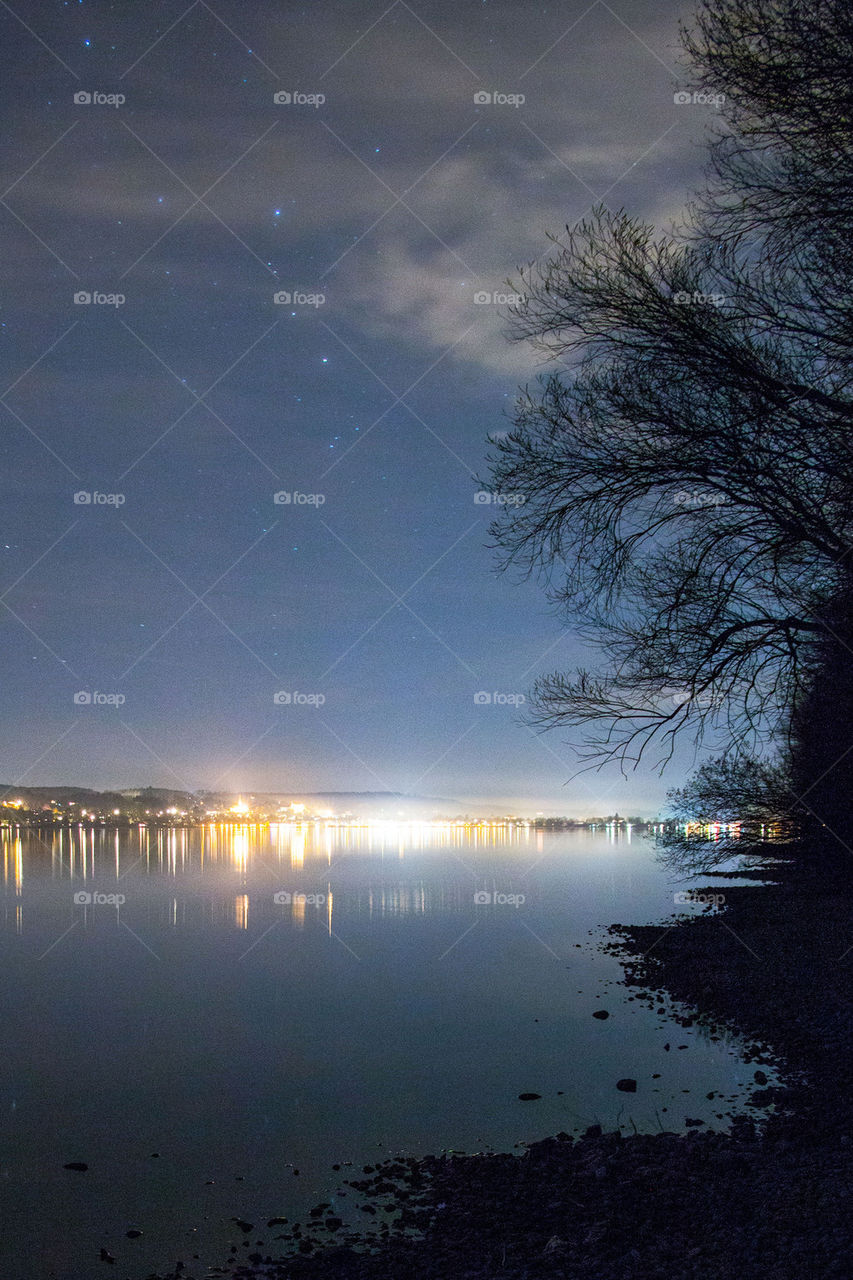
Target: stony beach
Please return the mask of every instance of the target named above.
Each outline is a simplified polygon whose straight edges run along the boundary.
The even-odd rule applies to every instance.
[[[710,1280],[802,1280],[849,1275],[852,1213],[853,1123],[851,1113],[853,1002],[848,993],[853,956],[853,900],[785,868],[773,867],[773,882],[725,886],[725,906],[671,926],[611,925],[605,946],[619,958],[630,994],[653,1005],[666,994],[686,1024],[739,1033],[746,1041],[756,1080],[749,1113],[736,1116],[729,1133],[707,1132],[698,1120],[681,1133],[625,1134],[592,1127],[576,1139],[564,1133],[528,1145],[524,1153],[390,1159],[342,1179],[341,1186],[369,1228],[355,1228],[318,1204],[302,1223],[242,1224],[230,1257],[203,1275],[278,1280],[348,1277],[358,1280],[480,1280],[552,1277],[568,1280],[664,1280],[674,1276]],[[196,1276],[189,1258],[162,1280]],[[762,1065],[772,1062],[783,1085],[769,1088]]]

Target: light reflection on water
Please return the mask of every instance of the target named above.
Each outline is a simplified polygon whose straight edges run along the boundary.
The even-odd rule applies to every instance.
[[[611,922],[660,922],[673,913],[673,888],[644,841],[618,830],[549,833],[505,825],[475,828],[389,823],[352,827],[298,824],[2,832],[3,899],[1,1016],[10,1033],[0,1077],[3,1148],[0,1215],[9,1226],[0,1247],[0,1275],[11,1280],[35,1274],[80,1280],[100,1274],[97,1250],[107,1246],[134,1280],[182,1255],[190,1230],[204,1265],[222,1262],[235,1214],[256,1222],[280,1212],[292,1218],[335,1192],[331,1163],[352,1158],[357,1168],[385,1152],[496,1148],[593,1123],[652,1131],[698,1116],[717,1128],[748,1089],[752,1071],[740,1061],[737,1042],[700,1024],[687,1028],[627,997],[616,960],[594,948],[590,935]],[[616,1092],[614,1082],[629,1075],[640,1082],[636,1096]],[[131,1224],[145,1230],[130,1256],[124,1233]],[[89,1163],[85,1177],[62,1169],[70,1159]],[[518,1102],[523,1090],[543,1095],[534,1105]]]

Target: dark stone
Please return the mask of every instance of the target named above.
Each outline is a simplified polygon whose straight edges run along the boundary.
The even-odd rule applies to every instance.
[[[232,1217],[232,1221],[239,1227],[244,1234],[246,1234],[253,1230],[253,1224],[245,1220],[238,1217]]]
[[[285,1217],[274,1217],[267,1221],[268,1228],[279,1225],[285,1225],[289,1220]]]
[[[115,1264],[115,1258],[105,1248],[101,1248],[99,1255],[100,1260],[111,1264]]]
[[[616,1088],[622,1092],[635,1093],[637,1090],[637,1080],[630,1078],[624,1078],[616,1081]]]
[[[538,1100],[542,1097],[537,1093],[526,1092],[518,1094],[518,1099],[524,1101]]]
[[[597,1019],[601,1020],[605,1020],[609,1018],[609,1012],[605,1010],[598,1010],[593,1012],[592,1016]]]
[[[63,1166],[66,1169],[83,1172],[88,1170],[88,1166],[86,1163],[74,1161],[67,1163]]]
[[[142,1236],[143,1232],[138,1229],[133,1228],[126,1231],[126,1237],[130,1239],[136,1239]]]

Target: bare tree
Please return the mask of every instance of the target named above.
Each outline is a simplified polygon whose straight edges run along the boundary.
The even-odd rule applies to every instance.
[[[518,401],[514,429],[495,445],[490,487],[515,499],[502,505],[493,532],[505,561],[545,575],[549,591],[601,648],[602,670],[545,676],[534,690],[535,715],[543,724],[582,726],[587,761],[634,764],[650,750],[665,764],[678,734],[701,736],[713,724],[718,744],[737,755],[770,748],[790,752],[802,739],[800,715],[827,673],[827,640],[853,655],[853,404],[850,357],[853,335],[853,82],[853,15],[837,0],[820,0],[808,9],[797,0],[705,0],[694,31],[684,34],[699,86],[726,94],[707,187],[679,235],[660,236],[634,218],[602,209],[566,235],[543,264],[523,269],[513,330],[545,351],[556,367]]]

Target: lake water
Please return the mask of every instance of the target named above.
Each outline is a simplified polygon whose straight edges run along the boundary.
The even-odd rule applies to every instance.
[[[499,1148],[600,1122],[606,1128],[683,1130],[688,1115],[719,1129],[755,1085],[736,1039],[713,1039],[698,1025],[686,1029],[627,997],[618,963],[592,945],[610,922],[649,923],[698,908],[673,905],[677,885],[660,870],[646,838],[601,830],[546,834],[512,826],[474,829],[384,824],[358,830],[308,825],[124,831],[1,832],[4,876],[0,1190],[0,1273],[5,1279],[88,1280],[105,1274],[100,1247],[117,1257],[116,1275],[136,1280],[183,1257],[191,1270],[220,1263],[242,1236],[229,1220],[236,1216],[260,1224],[277,1213],[295,1219],[320,1200],[330,1200],[348,1171],[331,1172],[332,1162],[354,1161],[354,1170],[390,1154]],[[264,1227],[251,1236],[272,1253],[274,1232]],[[639,1080],[635,1095],[615,1090],[622,1076]],[[63,1169],[72,1160],[87,1163],[87,1173]],[[521,1091],[541,1094],[540,1101],[519,1102]]]

